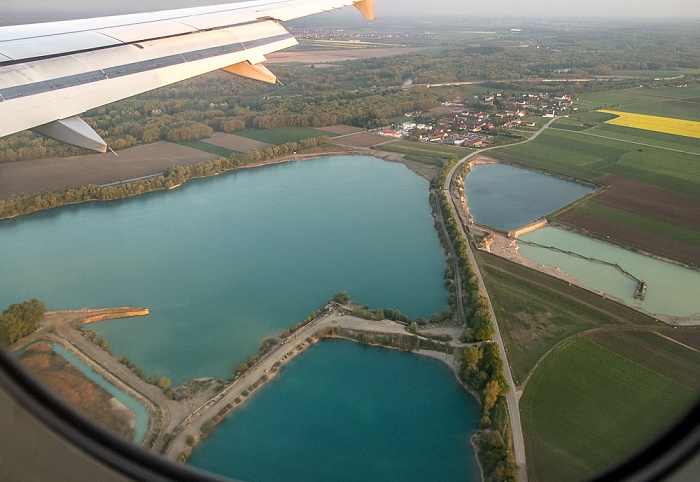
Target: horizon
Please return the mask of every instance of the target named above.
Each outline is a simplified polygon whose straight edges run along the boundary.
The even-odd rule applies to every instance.
[[[512,19],[617,19],[687,21],[700,21],[700,4],[694,0],[671,0],[662,3],[655,0],[619,0],[612,2],[605,0],[589,0],[585,5],[573,0],[539,0],[535,2],[504,0],[487,7],[476,4],[471,5],[453,0],[444,0],[441,9],[426,10],[423,3],[416,0],[376,0],[375,7],[377,20],[425,17],[436,19],[443,17],[487,19],[491,18]],[[48,0],[37,0],[30,5],[24,0],[5,0],[3,17],[9,18],[13,15],[30,15],[40,13],[59,15],[63,18],[101,16],[154,11],[240,2],[214,0],[123,0],[118,6],[107,0],[69,0],[59,3]],[[346,8],[326,14],[340,17],[355,12],[351,9]]]

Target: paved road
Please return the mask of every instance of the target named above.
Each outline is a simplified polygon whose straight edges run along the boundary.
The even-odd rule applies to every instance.
[[[515,459],[519,470],[519,481],[524,482],[528,481],[525,448],[519,406],[519,402],[507,355],[495,314],[479,268],[469,243],[467,243],[467,251],[469,258],[479,282],[479,286],[489,303],[490,314],[494,328],[494,335],[493,340],[499,347],[499,352],[504,364],[504,370],[509,389],[506,399],[513,433],[513,447]],[[456,219],[460,219],[450,191],[455,172],[469,159],[486,151],[496,149],[502,146],[497,146],[473,152],[458,161],[448,173],[443,188],[450,202],[450,207]],[[535,139],[557,119],[553,118],[531,137],[523,141],[509,146],[526,143]],[[467,233],[462,223],[458,223],[461,233],[468,240]]]

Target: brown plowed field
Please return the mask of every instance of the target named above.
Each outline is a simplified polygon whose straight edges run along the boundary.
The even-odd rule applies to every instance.
[[[364,129],[357,127],[346,125],[340,124],[342,125],[329,126],[320,128],[321,130],[335,134],[340,135],[344,135],[357,133],[365,131]]]
[[[362,132],[353,135],[345,136],[341,138],[332,139],[330,143],[338,145],[353,147],[361,147],[366,148],[395,139],[391,138],[369,133]]]
[[[217,158],[219,156],[177,144],[162,141],[151,144],[143,145],[119,151],[117,156],[111,153],[86,155],[61,158],[52,158],[4,163],[0,163],[0,199],[6,199],[15,195],[30,194],[45,191],[62,190],[67,188],[92,184],[100,185],[162,173],[166,168],[176,165],[193,163]]]
[[[700,248],[636,228],[600,218],[574,208],[557,216],[557,220],[576,227],[585,229],[592,234],[616,244],[631,247],[679,261],[683,263],[695,266],[700,266]]]
[[[595,201],[601,204],[680,226],[693,230],[700,231],[700,198],[628,179],[611,175],[606,175],[596,180],[611,187],[596,197]]]

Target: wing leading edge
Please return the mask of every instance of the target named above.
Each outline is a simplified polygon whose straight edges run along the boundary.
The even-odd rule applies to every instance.
[[[366,18],[373,19],[373,0],[259,0],[254,1],[142,14],[137,14],[0,28],[0,137],[27,129],[63,142],[101,152],[106,152],[107,144],[78,116],[86,110],[218,69],[249,78],[274,83],[277,78],[263,66],[265,55],[297,44],[296,40],[279,22],[354,4]]]

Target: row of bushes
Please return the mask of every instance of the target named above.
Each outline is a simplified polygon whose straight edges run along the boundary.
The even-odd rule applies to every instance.
[[[374,345],[397,348],[404,351],[428,350],[451,354],[454,352],[454,348],[448,343],[444,343],[431,339],[425,339],[411,334],[399,333],[389,333],[371,332],[355,330],[334,326],[329,326],[318,331],[314,336],[318,338],[345,338],[356,341],[364,345]]]
[[[167,169],[162,175],[150,178],[118,185],[100,187],[95,185],[90,185],[71,188],[60,191],[42,192],[30,195],[16,196],[0,201],[0,219],[28,214],[34,212],[82,202],[114,200],[158,190],[168,189],[183,183],[189,179],[216,175],[229,170],[263,162],[303,150],[326,144],[330,139],[327,135],[295,142],[291,142],[262,150],[255,150],[244,153],[235,153],[227,158],[199,162],[195,164],[174,166]]]
[[[156,372],[152,375],[146,374],[139,365],[134,363],[123,354],[119,354],[116,358],[116,360],[126,366],[133,373],[147,383],[154,385],[160,388],[167,397],[173,399],[175,398],[175,393],[171,385],[171,380],[167,377]]]

